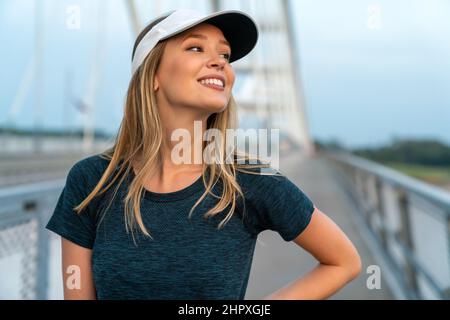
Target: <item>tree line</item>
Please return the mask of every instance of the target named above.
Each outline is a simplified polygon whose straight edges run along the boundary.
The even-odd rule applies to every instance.
[[[315,141],[318,148],[323,148],[329,150],[339,150],[348,151],[360,156],[379,162],[392,162],[423,165],[434,166],[450,166],[450,146],[438,140],[426,139],[396,139],[386,145],[381,147],[361,148],[356,148],[350,149],[345,147],[338,141],[325,142]]]

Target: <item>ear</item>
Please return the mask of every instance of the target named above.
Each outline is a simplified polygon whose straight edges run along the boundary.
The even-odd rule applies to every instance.
[[[157,75],[155,75],[153,89],[155,91],[157,91],[159,87],[159,83]]]

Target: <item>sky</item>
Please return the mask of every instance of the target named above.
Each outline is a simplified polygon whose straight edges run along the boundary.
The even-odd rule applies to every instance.
[[[297,23],[298,45],[309,121],[313,135],[326,139],[336,137],[343,142],[352,145],[369,145],[380,144],[393,138],[424,137],[450,142],[450,18],[450,1],[440,0],[388,0],[375,2],[360,0],[356,1],[292,1]]]
[[[386,143],[395,138],[428,138],[437,139],[450,144],[450,18],[450,0],[394,0],[376,1],[354,0],[333,1],[317,0],[293,0],[290,5],[295,25],[295,36],[298,55],[295,66],[300,69],[304,93],[306,114],[312,138],[323,140],[337,140],[350,147],[368,146]],[[96,128],[112,133],[118,129],[123,113],[123,102],[130,75],[131,48],[134,38],[127,10],[123,0],[94,1],[44,0],[39,1],[42,12],[42,61],[37,82],[33,80],[33,57],[35,57],[36,11],[35,2],[28,0],[0,0],[0,125],[34,128],[36,118],[44,128],[81,128],[85,117],[74,105],[81,107],[82,99],[89,100],[89,88],[96,87],[94,124]],[[137,1],[144,22],[152,17],[151,13],[155,6],[160,10],[169,10],[175,6],[175,1],[155,2]],[[195,2],[199,10],[206,1],[178,1],[184,8]],[[78,9],[80,14],[79,25],[70,19]],[[40,114],[33,107],[40,98],[42,108]],[[237,6],[237,1],[226,1],[228,7]],[[93,71],[98,71],[99,78],[92,78]],[[97,30],[101,30],[102,37],[97,37]],[[94,55],[95,50],[100,50],[100,55]]]

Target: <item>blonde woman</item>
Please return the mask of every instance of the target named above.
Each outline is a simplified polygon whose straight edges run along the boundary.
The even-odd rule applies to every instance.
[[[247,55],[257,43],[258,29],[252,18],[240,11],[222,11],[207,15],[191,10],[175,10],[155,19],[141,32],[135,42],[132,61],[132,75],[126,98],[123,118],[114,146],[103,153],[80,160],[70,170],[62,193],[47,227],[62,237],[62,257],[65,299],[244,299],[257,237],[262,230],[275,230],[286,241],[292,241],[312,254],[318,261],[318,265],[306,275],[262,299],[322,299],[330,296],[359,274],[361,266],[359,255],[351,242],[335,223],[319,210],[303,192],[282,174],[256,158],[256,165],[247,154],[233,151],[230,160],[225,139],[219,139],[210,162],[203,161],[179,162],[174,160],[174,149],[179,142],[173,140],[173,133],[180,130],[194,136],[183,156],[204,151],[206,144],[203,137],[195,134],[195,124],[199,124],[203,132],[211,128],[225,135],[225,131],[235,127],[236,107],[232,94],[235,75],[231,63]]]

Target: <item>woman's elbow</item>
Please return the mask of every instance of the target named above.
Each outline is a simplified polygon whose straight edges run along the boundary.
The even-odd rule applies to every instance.
[[[360,274],[362,270],[362,263],[361,258],[358,252],[355,249],[355,252],[350,260],[347,264],[346,270],[347,269],[348,270],[348,274],[349,280],[350,281],[358,277]]]

